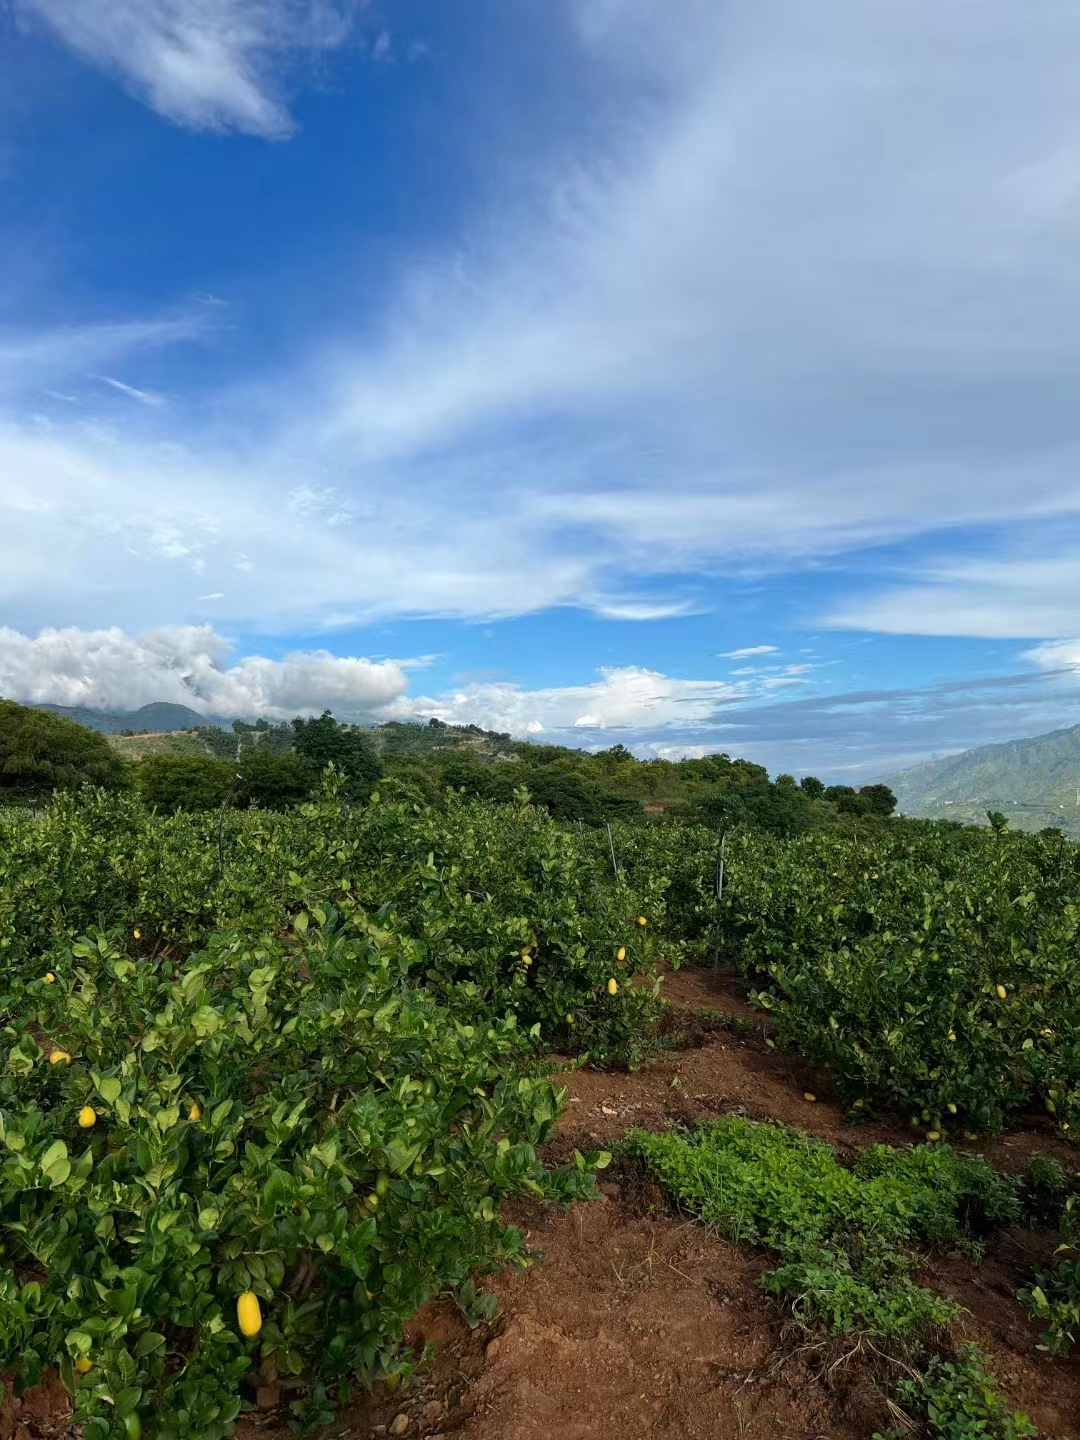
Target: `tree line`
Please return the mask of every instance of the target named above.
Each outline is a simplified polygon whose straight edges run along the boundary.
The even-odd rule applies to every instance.
[[[39,804],[55,791],[89,783],[106,788],[135,788],[148,804],[164,812],[210,810],[228,804],[282,811],[316,796],[328,764],[342,777],[344,799],[362,804],[381,783],[422,805],[437,805],[448,789],[494,803],[510,803],[522,788],[556,819],[597,826],[613,820],[692,821],[723,830],[744,824],[780,836],[884,821],[895,811],[896,798],[886,785],[828,786],[815,777],[770,776],[763,766],[722,753],[677,761],[639,759],[620,743],[598,752],[512,741],[509,735],[469,727],[395,722],[369,730],[341,724],[330,712],[282,723],[236,721],[231,730],[207,726],[195,732],[206,754],[152,754],[132,765],[102,735],[51,713],[0,700],[0,800],[6,803]]]

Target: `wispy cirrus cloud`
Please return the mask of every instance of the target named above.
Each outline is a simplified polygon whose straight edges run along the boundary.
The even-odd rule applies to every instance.
[[[205,313],[180,313],[171,315],[37,328],[0,327],[0,403],[7,397],[9,404],[32,393],[34,389],[69,380],[82,381],[104,366],[134,354],[152,354],[178,344],[205,339],[212,331]],[[109,379],[105,382],[123,390],[121,382]]]
[[[1080,596],[1075,579],[1080,572],[1080,538],[1068,545],[1068,526],[1058,525],[1054,536],[1018,526],[1009,543],[996,545],[994,553],[974,558],[949,557],[914,568],[897,584],[844,600],[825,620],[833,626],[895,634],[1027,639],[1040,636],[1062,638],[1080,634]]]
[[[125,85],[167,119],[198,129],[236,129],[271,140],[291,134],[294,124],[280,92],[280,67],[289,52],[329,50],[343,46],[353,29],[362,0],[13,0],[15,14],[25,22],[43,25],[83,58],[118,76]]]
[[[570,604],[640,622],[704,607],[715,579],[751,568],[775,574],[932,534],[946,557],[936,572],[826,606],[836,623],[897,633],[1056,636],[1075,635],[1075,548],[1060,539],[1080,500],[1074,477],[1080,438],[1074,403],[1080,348],[1070,317],[1080,278],[1080,192],[1071,157],[1080,151],[1071,58],[1080,42],[1080,10],[1054,3],[1033,17],[1000,0],[963,13],[925,0],[887,10],[866,0],[844,0],[812,15],[796,0],[715,5],[696,0],[577,0],[574,56],[605,103],[604,119],[575,152],[541,156],[529,195],[495,200],[445,246],[403,251],[377,323],[356,308],[345,280],[339,329],[303,335],[304,363],[223,385],[212,426],[160,412],[105,424],[11,412],[0,435],[0,598],[21,614],[79,604],[96,619],[167,621],[216,593],[223,622],[288,632],[404,614],[487,618]],[[275,133],[286,120],[263,64],[295,44],[342,44],[347,11],[255,1],[20,0],[97,62],[116,67],[174,119]],[[0,378],[35,374],[57,388],[73,374],[117,367],[124,326],[21,338]],[[974,525],[1001,535],[996,573],[979,576],[962,558]],[[1049,565],[1018,553],[1020,527],[1056,541]]]
[[[167,403],[165,396],[157,392],[139,388],[115,378],[105,375],[95,377],[120,393],[144,405],[157,408]]]

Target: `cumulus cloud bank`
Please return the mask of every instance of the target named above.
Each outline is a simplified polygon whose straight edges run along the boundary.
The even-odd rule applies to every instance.
[[[791,675],[762,675],[746,680],[681,679],[639,666],[605,667],[591,683],[533,690],[510,682],[472,684],[437,696],[408,695],[408,672],[427,662],[336,656],[324,650],[291,653],[279,660],[252,655],[233,661],[231,643],[208,626],[180,626],[130,635],[119,629],[45,629],[34,637],[0,626],[0,696],[30,703],[49,703],[106,710],[128,710],[157,701],[180,703],[215,717],[254,716],[285,718],[329,708],[343,717],[367,715],[377,719],[439,718],[453,724],[472,724],[521,736],[567,736],[573,744],[590,744],[594,732],[693,728],[712,721],[722,707],[765,697],[805,683]]]
[[[589,684],[528,690],[510,683],[473,684],[440,697],[419,697],[409,704],[418,713],[432,715],[449,723],[472,724],[521,736],[577,732],[569,743],[588,744],[590,731],[623,730],[661,730],[674,726],[696,727],[714,719],[720,707],[757,695],[764,695],[801,683],[788,676],[768,676],[746,682],[681,679],[639,666],[601,668],[598,679]]]
[[[335,656],[324,650],[291,653],[279,661],[251,655],[229,665],[231,645],[208,626],[184,626],[132,636],[117,628],[89,631],[72,628],[44,630],[34,638],[0,626],[0,696],[25,702],[56,704],[106,710],[127,710],[158,701],[181,703],[205,714],[225,717],[262,716],[285,719],[330,708],[342,715],[381,711],[404,694],[408,683],[401,663]]]
[[[126,85],[166,118],[194,128],[217,129],[233,128],[268,138],[286,136],[294,125],[277,92],[273,65],[283,52],[299,49],[334,49],[346,41],[357,6],[324,0],[14,0],[16,16],[43,23],[71,48],[95,64],[120,76]]]

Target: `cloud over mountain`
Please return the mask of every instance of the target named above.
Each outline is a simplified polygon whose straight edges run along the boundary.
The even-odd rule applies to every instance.
[[[279,661],[251,655],[230,663],[231,645],[209,627],[180,626],[130,636],[116,628],[94,631],[74,629],[44,630],[34,638],[0,627],[0,695],[20,701],[127,711],[157,701],[185,704],[203,713],[226,717],[254,715],[286,719],[331,708],[342,714],[382,711],[406,692],[404,668],[396,661],[334,656],[324,650],[288,654]]]

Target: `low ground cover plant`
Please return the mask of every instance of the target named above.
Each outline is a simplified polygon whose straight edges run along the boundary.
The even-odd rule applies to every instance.
[[[934,1440],[1029,1440],[1037,1435],[1037,1428],[1025,1414],[1010,1410],[1000,1394],[987,1357],[976,1346],[965,1346],[953,1361],[933,1355],[923,1371],[900,1381],[894,1394],[908,1418]],[[875,1436],[873,1440],[908,1440],[912,1433],[910,1424],[903,1424],[890,1429],[885,1436]]]
[[[777,1255],[781,1263],[760,1281],[811,1326],[834,1332],[861,1331],[887,1342],[915,1344],[956,1316],[958,1308],[915,1283],[912,1253],[920,1247],[977,1249],[981,1226],[1019,1219],[1020,1209],[1015,1188],[977,1158],[959,1156],[946,1146],[922,1146],[906,1152],[879,1145],[862,1152],[851,1170],[839,1164],[831,1147],[799,1131],[731,1116],[694,1131],[658,1134],[635,1130],[628,1138],[630,1153],[645,1161],[667,1192],[684,1208],[738,1241],[763,1247]]]
[[[966,1346],[951,1360],[936,1352],[961,1308],[917,1284],[913,1275],[918,1250],[957,1249],[978,1255],[981,1235],[992,1225],[1020,1222],[1029,1206],[1032,1182],[998,1175],[981,1158],[959,1155],[943,1144],[897,1150],[880,1144],[866,1148],[850,1170],[839,1164],[831,1147],[796,1130],[730,1116],[691,1132],[633,1132],[627,1139],[627,1151],[643,1161],[678,1205],[732,1238],[771,1251],[781,1262],[759,1282],[813,1332],[868,1337],[880,1355],[902,1362],[906,1375],[895,1388],[895,1400],[909,1421],[875,1440],[897,1440],[921,1425],[924,1434],[944,1440],[1021,1440],[1038,1432],[1026,1415],[1008,1411],[982,1353]]]

